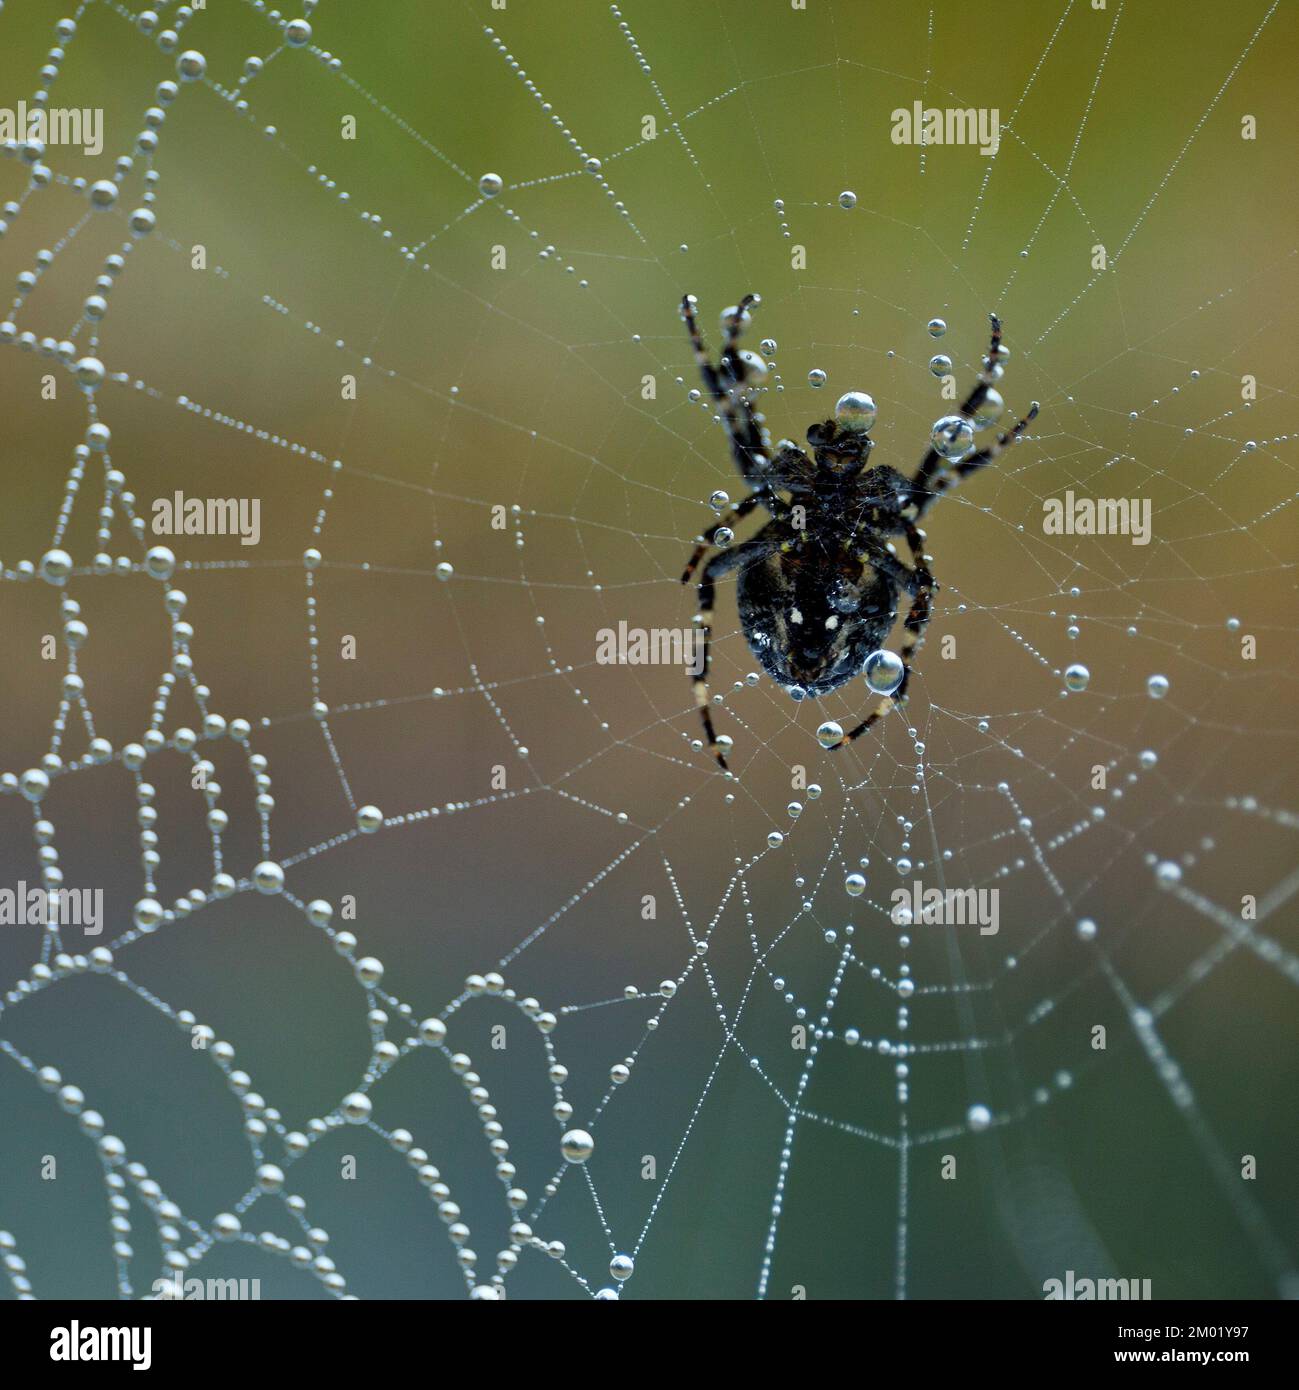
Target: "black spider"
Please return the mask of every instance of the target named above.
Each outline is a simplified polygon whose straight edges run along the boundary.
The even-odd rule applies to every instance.
[[[835,419],[814,424],[806,431],[814,460],[790,440],[782,440],[772,456],[761,419],[744,390],[758,360],[736,348],[750,311],[761,300],[752,293],[724,315],[725,343],[717,366],[707,356],[696,320],[697,300],[687,294],[681,307],[705,386],[719,405],[737,467],[753,491],[703,534],[681,577],[687,584],[710,546],[729,544],[732,525],[762,505],[773,517],[751,540],[715,555],[704,568],[698,586],[703,659],[693,685],[709,746],[726,769],[708,706],[709,648],[716,579],[738,568],[738,612],[747,643],[768,675],[797,699],[821,697],[861,673],[870,654],[881,649],[896,620],[900,593],[909,595],[899,683],[860,724],[830,746],[836,749],[864,734],[896,702],[905,701],[913,655],[923,639],[935,586],[918,521],[938,496],[997,457],[1036,417],[1038,405],[988,446],[944,468],[944,458],[931,446],[911,480],[889,466],[868,467],[875,410],[871,397],[852,391],[838,400]],[[1001,373],[1001,323],[991,314],[991,342],[978,381],[958,411],[971,425]],[[901,534],[907,541],[913,566],[902,563],[888,539]]]

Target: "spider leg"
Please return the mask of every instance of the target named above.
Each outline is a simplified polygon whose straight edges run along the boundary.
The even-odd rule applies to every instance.
[[[768,496],[762,492],[757,492],[744,499],[728,511],[712,526],[703,533],[701,541],[692,554],[681,577],[681,583],[688,583],[706,552],[714,544],[717,533],[724,527],[729,528],[736,522],[748,516],[759,504],[769,500]]]
[[[1037,416],[1040,404],[1033,402],[1027,415],[1021,419],[1008,431],[1000,432],[993,443],[953,466],[951,471],[936,478],[925,494],[916,498],[916,520],[920,518],[938,497],[964,479],[993,461],[1020,435]]]
[[[723,551],[713,557],[705,567],[698,583],[698,624],[702,633],[703,648],[698,671],[692,675],[692,687],[696,705],[700,713],[708,746],[724,771],[729,770],[724,756],[717,746],[717,739],[708,704],[709,697],[708,682],[711,654],[711,617],[714,607],[716,579],[749,561],[771,552],[772,543],[756,538],[732,550]]]
[[[983,368],[974,386],[958,409],[959,416],[971,420],[992,388],[995,379],[993,375],[1002,338],[1002,326],[997,314],[990,314],[991,334],[989,346],[983,360]],[[944,486],[930,487],[943,462],[942,456],[932,447],[924,457],[911,484],[909,499],[917,505],[917,518],[927,509],[936,493],[945,490]]]
[[[867,732],[893,705],[905,703],[911,670],[911,659],[923,641],[925,632],[932,616],[932,597],[935,586],[924,551],[924,533],[911,521],[904,519],[904,528],[913,559],[914,570],[905,572],[913,577],[912,603],[904,623],[904,630],[907,635],[900,652],[903,669],[902,679],[894,692],[881,698],[875,709],[859,724],[847,733],[839,743],[832,745],[829,751],[837,751]]]
[[[755,301],[755,296],[747,295],[728,318],[725,345],[720,365],[714,366],[705,348],[696,318],[696,303],[692,295],[683,297],[681,308],[704,386],[718,403],[730,437],[733,456],[742,477],[756,487],[764,483],[771,466],[771,456],[763,438],[762,419],[741,391],[748,374],[743,361],[734,350],[742,329],[745,312]]]

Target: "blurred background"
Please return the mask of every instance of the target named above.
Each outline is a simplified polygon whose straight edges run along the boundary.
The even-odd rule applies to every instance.
[[[1294,10],[1271,4],[852,4],[415,3],[317,7],[305,46],[285,45],[287,12],[217,0],[204,7],[7,0],[0,12],[0,100],[103,109],[103,153],[51,147],[45,187],[15,150],[0,161],[6,283],[54,258],[5,316],[37,342],[0,341],[2,770],[19,774],[49,752],[67,662],[58,603],[73,597],[90,631],[77,663],[109,763],[60,773],[44,801],[67,884],[104,890],[105,932],[62,949],[114,945],[143,890],[134,782],[119,749],[142,736],[171,653],[170,620],[119,504],[109,549],[131,572],[93,574],[103,469],[93,456],[61,541],[77,568],[62,591],[24,573],[49,548],[90,399],[41,339],[95,349],[111,375],[93,398],[140,516],[169,496],[258,498],[262,537],[174,537],[196,676],[225,718],[245,717],[272,781],[271,850],[297,900],[328,899],[416,1019],[447,1010],[470,973],[494,970],[561,1018],[548,1043],[571,1074],[564,1093],[597,1145],[533,1221],[594,1291],[614,1250],[637,1253],[624,1297],[751,1298],[778,1203],[768,1297],[1035,1299],[1053,1276],[1150,1278],[1155,1298],[1294,1295],[1296,1085],[1294,436]],[[290,1130],[332,1113],[372,1063],[366,1002],[348,964],[289,901],[248,890],[261,847],[246,756],[228,739],[206,744],[230,819],[221,854],[243,890],[116,950],[126,977],[76,973],[29,997],[14,990],[53,949],[38,927],[0,927],[0,1212],[40,1296],[113,1297],[117,1285],[100,1165],[92,1146],[19,1061],[57,1067],[200,1228],[249,1192],[255,1164],[226,1078],[148,998],[208,1022]],[[677,306],[694,292],[712,345],[725,307],[760,292],[747,345],[776,341],[761,407],[774,437],[799,437],[850,388],[878,401],[875,460],[912,470],[945,403],[928,359],[946,352],[961,391],[974,379],[994,309],[1005,321],[1007,421],[1042,402],[1031,436],[930,513],[928,540],[941,590],[906,712],[833,757],[814,738],[822,719],[854,725],[874,701],[861,682],[801,707],[752,672],[729,581],[719,587],[712,684],[737,781],[717,774],[680,669],[595,663],[600,629],[688,627],[695,600],[677,581],[715,490],[744,493],[696,376]],[[288,1177],[360,1297],[460,1298],[466,1286],[434,1204],[378,1132],[350,1127],[325,1136]],[[371,1087],[376,1126],[409,1128],[454,1191],[486,1279],[509,1222],[481,1126],[440,1054],[419,1049]],[[448,1046],[474,1057],[534,1209],[561,1163],[543,1039],[510,1002],[473,999],[448,1014]],[[211,881],[214,854],[185,756],[151,756],[164,905]],[[927,884],[997,888],[999,934],[891,923],[901,859]],[[1064,495],[1150,499],[1153,539],[1043,534],[1043,502]],[[998,110],[1001,149],[894,144],[892,112],[914,104]],[[261,1279],[263,1297],[329,1296],[285,1261],[243,1243],[219,1246],[197,1273]],[[0,887],[39,879],[32,805],[0,798]],[[207,61],[166,110],[155,152],[117,170],[184,49]],[[525,1249],[508,1296],[584,1296],[564,1265]],[[160,1272],[152,1219],[136,1205],[130,1269],[137,1294]],[[127,243],[96,340],[82,304]],[[248,1211],[244,1229],[301,1238],[274,1198]],[[127,229],[152,170],[157,229],[139,239]],[[84,187],[118,170],[117,206],[92,214]],[[202,722],[182,679],[162,728]],[[74,708],[61,752],[80,760],[88,736]],[[823,1021],[813,1067],[792,1030]],[[362,804],[390,820],[375,836],[354,833]],[[1087,691],[1065,694],[1062,670],[1088,666]],[[1156,886],[1155,862],[1182,868],[1176,891]]]

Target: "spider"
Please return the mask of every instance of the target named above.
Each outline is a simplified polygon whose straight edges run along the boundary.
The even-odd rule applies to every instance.
[[[709,747],[724,771],[728,767],[708,709],[711,623],[717,579],[738,569],[738,613],[746,641],[766,673],[795,699],[820,698],[862,672],[870,656],[881,649],[896,620],[901,593],[909,598],[898,683],[858,725],[829,745],[831,752],[861,737],[896,703],[905,703],[913,655],[923,641],[936,588],[919,521],[938,496],[997,458],[1037,415],[1036,401],[1027,415],[985,447],[944,468],[945,458],[931,446],[911,480],[888,465],[868,467],[876,406],[867,394],[849,391],[836,404],[836,419],[812,424],[805,433],[813,459],[791,440],[781,440],[772,455],[762,420],[744,389],[762,368],[761,360],[737,347],[757,295],[750,294],[722,316],[726,339],[717,365],[709,359],[696,319],[697,300],[686,294],[680,306],[705,387],[718,404],[738,470],[752,491],[702,534],[681,578],[688,584],[710,547],[719,549],[704,567],[698,582],[698,625],[702,630],[703,654],[692,684]],[[958,411],[978,429],[977,415],[1002,371],[1001,322],[992,314],[990,345],[977,381]],[[752,539],[729,549],[733,526],[760,506],[772,517]],[[904,536],[911,558],[910,568],[896,555],[890,536]]]

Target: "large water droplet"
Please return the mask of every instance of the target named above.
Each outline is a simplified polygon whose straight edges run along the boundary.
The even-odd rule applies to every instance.
[[[822,747],[829,749],[842,742],[844,733],[841,725],[834,721],[826,721],[817,728],[816,736]]]
[[[888,650],[879,650],[870,654],[864,666],[864,674],[867,685],[874,692],[881,695],[890,695],[897,689],[903,679],[904,667],[901,657]]]
[[[873,398],[868,393],[857,391],[849,391],[840,397],[836,404],[835,411],[836,420],[841,429],[856,433],[868,433],[875,423],[877,411]]]
[[[1086,666],[1079,664],[1073,664],[1068,667],[1064,674],[1065,685],[1070,691],[1080,692],[1086,689],[1090,678],[1090,672]]]
[[[950,462],[959,462],[974,451],[973,431],[971,422],[958,415],[950,415],[940,418],[934,425],[931,432],[931,444],[935,451],[943,458]]]

